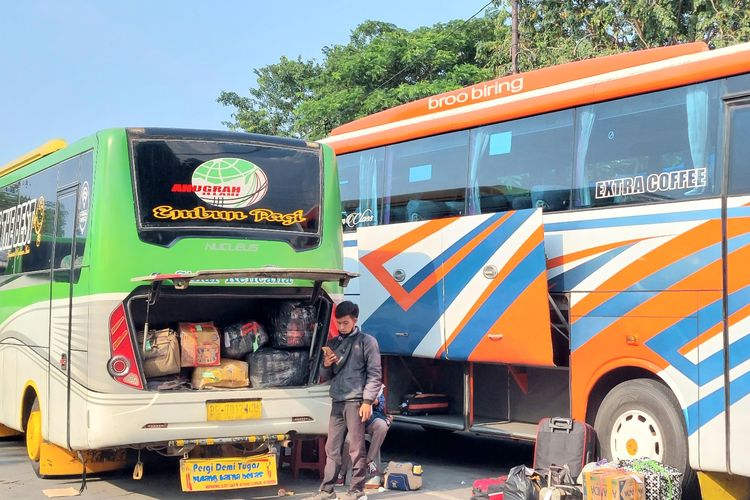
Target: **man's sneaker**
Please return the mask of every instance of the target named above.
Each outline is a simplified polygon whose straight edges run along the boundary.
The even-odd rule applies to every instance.
[[[338,474],[335,484],[337,486],[343,486],[345,483],[345,476],[341,474]]]
[[[338,496],[338,500],[367,500],[367,496],[364,492],[360,491],[350,491],[346,493]]]
[[[371,461],[367,463],[367,474],[371,476],[378,475],[378,468],[374,461]]]
[[[382,476],[376,474],[371,476],[365,483],[365,490],[377,489],[381,487],[383,483],[383,479]]]
[[[310,496],[305,498],[304,500],[323,500],[336,499],[337,497],[336,493],[334,492],[319,491],[316,495]],[[354,497],[357,498],[359,497]]]

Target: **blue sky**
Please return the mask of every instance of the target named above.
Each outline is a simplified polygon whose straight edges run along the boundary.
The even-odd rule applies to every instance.
[[[321,59],[321,47],[347,42],[350,31],[365,19],[384,20],[408,29],[455,19],[466,19],[486,4],[487,0],[394,0],[362,1],[326,0],[316,3],[299,0],[256,1],[246,0],[131,0],[123,1],[69,0],[21,0],[4,2],[0,19],[0,166],[57,136],[70,142],[103,128],[123,126],[166,126],[192,128],[223,129],[222,121],[230,120],[231,109],[215,103],[220,90],[232,90],[244,95],[254,82],[252,69],[276,62],[282,56]]]

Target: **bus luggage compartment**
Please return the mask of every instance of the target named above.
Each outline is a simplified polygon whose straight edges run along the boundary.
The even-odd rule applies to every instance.
[[[181,366],[178,373],[163,375],[140,372],[145,379],[145,389],[151,391],[229,389],[244,391],[260,388],[303,386],[312,384],[316,375],[320,349],[326,339],[331,318],[332,300],[322,292],[313,298],[309,288],[217,286],[192,286],[187,289],[162,288],[148,305],[150,289],[137,289],[125,303],[140,363],[142,367],[156,332],[173,331],[180,342]],[[147,328],[149,332],[144,343],[144,333]]]

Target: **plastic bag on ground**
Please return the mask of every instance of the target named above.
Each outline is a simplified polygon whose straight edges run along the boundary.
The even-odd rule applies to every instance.
[[[502,489],[504,496],[504,500],[538,500],[541,487],[541,477],[533,470],[523,465],[519,465],[510,469],[507,479]]]

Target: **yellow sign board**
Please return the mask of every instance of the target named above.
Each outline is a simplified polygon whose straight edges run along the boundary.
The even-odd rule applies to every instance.
[[[276,457],[273,453],[257,456],[233,458],[199,459],[180,459],[180,471],[182,490],[186,492],[195,491],[208,491],[278,485]]]
[[[208,421],[221,421],[238,420],[257,419],[261,417],[261,413],[262,405],[260,400],[247,400],[243,401],[214,402],[210,401],[206,403]]]

